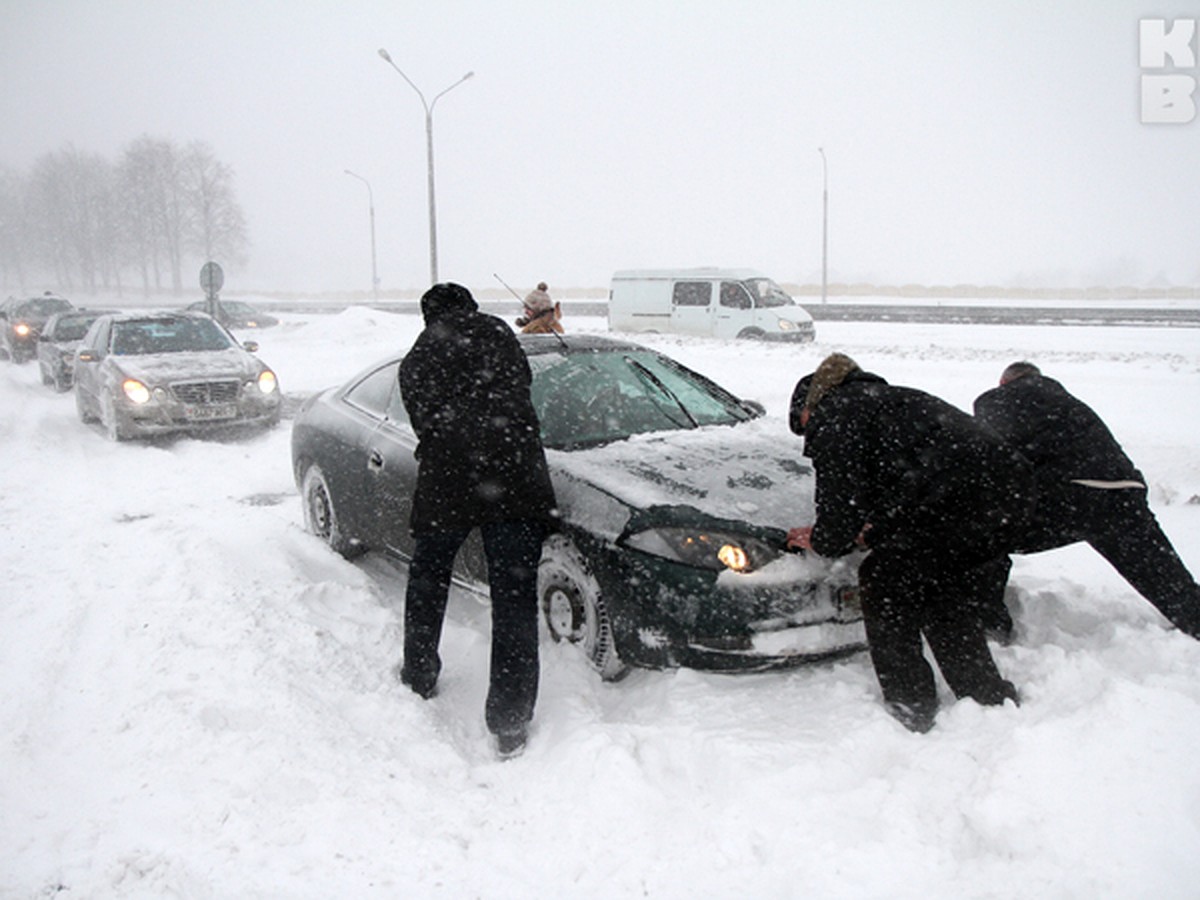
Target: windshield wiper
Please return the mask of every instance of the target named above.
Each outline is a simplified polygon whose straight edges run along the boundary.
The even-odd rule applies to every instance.
[[[677,395],[657,376],[645,365],[628,356],[623,356],[624,361],[642,377],[656,387],[672,401],[684,415],[690,423],[692,428],[698,428],[699,424]]]

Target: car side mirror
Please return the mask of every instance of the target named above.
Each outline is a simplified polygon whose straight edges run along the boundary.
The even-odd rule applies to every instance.
[[[242,346],[249,352],[253,353],[258,351],[260,345],[255,341],[245,341]]]
[[[91,363],[98,362],[100,358],[99,354],[94,349],[80,349],[76,356],[76,362]]]
[[[742,399],[740,402],[742,408],[749,412],[755,417],[761,417],[766,415],[766,407],[761,403],[754,400],[748,400]]]

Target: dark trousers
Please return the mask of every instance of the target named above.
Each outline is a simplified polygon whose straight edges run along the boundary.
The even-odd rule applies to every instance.
[[[487,727],[493,734],[521,730],[532,718],[538,690],[539,668],[537,610],[537,572],[544,531],[540,521],[512,521],[480,525],[488,567],[492,620],[489,688],[485,710]],[[418,693],[429,696],[441,670],[439,647],[454,558],[471,529],[417,534],[408,579],[404,617],[404,656],[400,679]]]
[[[1193,637],[1200,639],[1200,587],[1180,559],[1147,503],[1145,489],[1103,489],[1068,483],[1042,493],[1031,525],[1016,552],[1031,553],[1086,541],[1109,562],[1126,581],[1178,628]]]
[[[970,697],[983,704],[1000,705],[1007,699],[1018,699],[1014,686],[1000,675],[987,644],[974,600],[982,582],[981,569],[992,564],[964,561],[951,552],[908,550],[902,552],[873,550],[861,563],[859,578],[865,624],[871,658],[886,703],[903,709],[930,725],[938,705],[934,675],[923,654],[922,636],[928,643],[945,680],[957,697]]]

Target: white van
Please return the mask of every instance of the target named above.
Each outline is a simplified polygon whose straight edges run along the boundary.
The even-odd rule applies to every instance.
[[[752,338],[777,341],[813,341],[815,333],[812,317],[771,279],[754,270],[738,269],[697,268],[672,270],[622,270],[614,273],[609,296],[608,324],[611,331],[678,333],[730,338]]]

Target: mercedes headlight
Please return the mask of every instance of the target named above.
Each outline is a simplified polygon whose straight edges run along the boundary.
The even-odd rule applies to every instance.
[[[641,531],[627,537],[624,542],[629,548],[686,565],[715,571],[730,570],[742,573],[752,572],[779,557],[782,552],[761,539],[738,533],[682,527],[659,527]]]
[[[126,397],[135,404],[140,405],[147,403],[150,399],[150,392],[146,385],[140,381],[133,379],[125,379],[122,384],[122,389]]]
[[[270,369],[265,369],[259,375],[257,379],[257,385],[261,393],[265,395],[273,393],[277,388],[277,380],[275,374]]]

